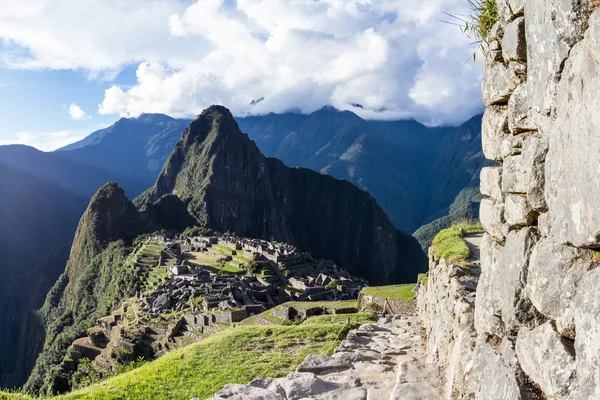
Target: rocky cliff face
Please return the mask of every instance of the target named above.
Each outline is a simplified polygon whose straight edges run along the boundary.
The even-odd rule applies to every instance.
[[[414,238],[395,229],[377,203],[370,195],[347,182],[306,169],[288,167],[278,160],[263,156],[253,141],[240,131],[237,124],[228,110],[220,106],[213,106],[204,111],[185,131],[165,165],[155,185],[136,200],[136,204],[154,213],[156,209],[153,204],[166,195],[174,194],[185,204],[190,215],[199,223],[221,232],[232,231],[244,236],[272,239],[293,244],[320,257],[336,260],[352,273],[365,277],[374,283],[409,282],[425,265],[425,258]],[[185,220],[179,211],[177,221]],[[174,198],[168,201],[173,206]]]
[[[577,1],[497,0],[500,19],[493,29],[486,58],[483,98],[487,106],[482,125],[483,149],[488,159],[498,162],[498,166],[484,168],[481,174],[481,192],[488,197],[481,202],[481,221],[486,231],[481,244],[481,276],[478,283],[472,324],[462,330],[472,339],[466,348],[459,347],[460,337],[445,342],[458,353],[461,384],[455,374],[449,374],[449,387],[456,383],[452,398],[507,399],[585,399],[600,398],[600,362],[599,358],[600,304],[597,295],[600,283],[600,208],[597,203],[600,193],[600,139],[599,98],[597,94],[600,84],[600,4],[596,1]],[[421,294],[442,299],[449,296],[450,287],[430,287]],[[448,322],[423,316],[437,333]],[[429,271],[439,270],[440,266],[433,262]],[[444,362],[447,371],[451,371],[451,363]]]

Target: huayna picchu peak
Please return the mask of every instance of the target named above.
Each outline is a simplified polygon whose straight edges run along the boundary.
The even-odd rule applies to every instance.
[[[151,215],[155,204],[168,195],[176,195],[197,223],[220,232],[231,231],[244,236],[277,240],[295,245],[317,255],[340,263],[352,273],[363,276],[373,283],[389,283],[408,282],[426,266],[426,260],[417,241],[409,235],[396,230],[375,200],[366,192],[345,181],[302,168],[289,168],[277,159],[265,157],[252,140],[240,130],[229,110],[221,106],[212,106],[201,113],[183,133],[157,179],[156,184],[135,200],[135,204],[142,210]],[[162,214],[163,223],[169,219]]]

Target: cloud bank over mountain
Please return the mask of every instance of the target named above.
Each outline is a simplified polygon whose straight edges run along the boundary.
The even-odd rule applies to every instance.
[[[195,2],[173,0],[81,1],[74,3],[26,0],[17,4],[9,0],[0,0],[0,37],[4,39],[0,54],[0,66],[11,68],[40,69],[74,69],[86,71],[92,79],[105,79],[107,88],[103,99],[98,99],[98,113],[136,116],[144,112],[160,112],[175,116],[190,116],[215,103],[225,104],[238,116],[292,110],[311,112],[328,103],[340,109],[349,109],[366,118],[381,119],[414,118],[427,124],[453,124],[462,122],[482,109],[480,98],[481,64],[467,61],[474,51],[471,41],[455,26],[441,22],[448,19],[444,12],[458,15],[466,13],[464,0],[321,0],[240,0],[236,1],[202,0]],[[136,81],[131,85],[113,85],[111,80],[131,64],[137,66]]]

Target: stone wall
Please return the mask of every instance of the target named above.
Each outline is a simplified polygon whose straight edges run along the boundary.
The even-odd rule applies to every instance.
[[[427,284],[419,283],[416,290],[416,298],[419,317],[422,321],[427,339],[427,362],[434,363],[440,367],[446,380],[445,395],[449,398],[456,398],[457,394],[474,391],[466,387],[470,384],[466,372],[471,362],[475,345],[476,332],[473,326],[475,302],[475,292],[480,271],[479,265],[477,261],[461,266],[453,264],[444,259],[436,259],[430,250],[429,255],[429,273]]]
[[[597,251],[600,247],[600,64],[600,0],[497,0],[500,20],[492,30],[486,55],[482,96],[487,108],[483,117],[482,137],[485,156],[499,164],[481,171],[481,192],[487,197],[481,202],[480,219],[486,231],[481,244],[481,274],[476,293],[473,327],[475,336],[473,344],[463,357],[470,364],[460,372],[467,382],[450,398],[505,399],[600,399],[600,271]],[[424,316],[437,331],[450,322],[437,317]],[[431,296],[451,296],[453,291],[430,284],[428,290],[446,290],[445,294],[427,294]]]
[[[416,305],[415,301],[408,301],[374,296],[363,293],[360,293],[358,297],[358,309],[361,311],[370,312],[374,312],[397,315],[410,314],[416,314]]]

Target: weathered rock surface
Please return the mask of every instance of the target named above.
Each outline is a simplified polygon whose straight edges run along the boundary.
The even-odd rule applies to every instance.
[[[518,227],[530,225],[534,221],[535,215],[526,197],[522,195],[511,194],[511,195],[506,196],[504,216],[509,227]]]
[[[575,301],[575,325],[577,333],[575,341],[575,349],[579,390],[578,398],[584,399],[591,399],[600,398],[600,342],[598,338],[600,334],[600,303],[598,300],[598,293],[600,293],[600,269],[595,269],[588,273],[582,278]]]
[[[600,99],[598,95],[600,84],[600,12],[596,11],[590,19],[590,25],[585,39],[573,48],[565,66],[557,97],[557,116],[553,131],[549,136],[549,150],[546,163],[547,187],[546,194],[552,227],[560,243],[570,243],[575,246],[600,246],[600,208],[597,201],[600,196],[600,156],[600,141],[597,136],[600,131],[600,117],[594,110],[600,109]]]
[[[527,62],[533,67],[528,69],[527,81],[533,86],[529,99],[531,105],[535,112],[546,115],[553,109],[557,85],[562,68],[571,48],[582,36],[587,19],[589,1],[574,0],[549,0],[545,1],[533,0],[525,0],[525,23],[527,47]]]
[[[550,321],[534,329],[520,329],[516,342],[515,350],[520,364],[523,370],[540,388],[550,399],[572,399],[571,393],[574,388],[575,368],[575,361],[573,343],[556,332]]]
[[[507,62],[512,61],[527,61],[527,50],[525,34],[525,22],[524,17],[517,18],[507,25],[502,42],[502,48],[504,60]]]
[[[538,129],[534,122],[531,113],[531,107],[528,102],[529,91],[529,87],[526,82],[520,85],[516,88],[508,102],[508,126],[510,131],[514,134],[526,131],[532,131]]]
[[[503,241],[508,233],[508,226],[505,222],[504,215],[504,203],[488,198],[481,200],[480,207],[480,220],[482,225],[490,235],[499,241]]]
[[[501,187],[502,173],[502,167],[485,167],[481,170],[480,177],[481,187],[480,189],[482,194],[490,197],[496,200],[503,201],[503,195]]]
[[[502,142],[508,135],[508,111],[501,107],[488,107],[484,113],[482,121],[482,144],[484,155],[491,160],[500,161],[502,157],[500,150]]]
[[[591,267],[590,262],[591,256],[589,251],[555,243],[553,238],[547,238],[537,243],[532,252],[529,265],[526,289],[527,295],[538,310],[547,317],[555,319],[560,333],[573,328],[574,310],[574,300],[578,285],[583,276]]]
[[[486,68],[483,79],[482,96],[484,104],[488,105],[506,104],[515,88],[523,81],[523,73],[525,72],[519,64],[514,64],[511,62],[508,66],[502,63],[497,62]]]

